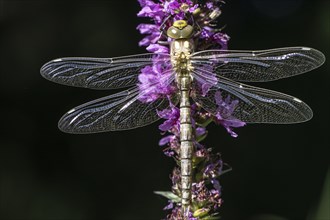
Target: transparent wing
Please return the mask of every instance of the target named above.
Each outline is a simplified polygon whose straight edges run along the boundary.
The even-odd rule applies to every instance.
[[[297,123],[309,120],[313,114],[309,106],[300,100],[294,97],[278,92],[260,88],[250,86],[232,81],[223,77],[219,77],[216,81],[210,75],[211,73],[205,70],[194,70],[193,75],[195,81],[193,87],[194,94],[193,98],[198,103],[206,110],[214,114],[218,113],[218,107],[215,100],[216,91],[220,91],[221,95],[227,102],[231,102],[237,100],[238,102],[232,115],[242,121],[249,123],[269,123],[284,124]],[[206,95],[201,93],[201,84],[206,84],[210,85],[210,89]]]
[[[311,48],[303,47],[290,47],[286,48],[282,48],[257,51],[241,51],[219,50],[209,50],[193,53],[191,59],[192,64],[196,67],[210,68],[218,75],[232,80],[244,82],[260,82],[271,81],[283,78],[289,77],[307,72],[316,68],[323,64],[325,60],[325,56],[319,51]]]
[[[148,88],[142,91],[137,87],[86,103],[75,108],[66,113],[59,121],[59,127],[63,132],[72,133],[91,133],[131,129],[147,125],[157,120],[158,120],[157,110],[163,110],[169,106],[169,98],[163,96],[152,102],[145,102],[140,99],[156,88],[157,84],[153,84]],[[174,74],[172,74],[166,79],[166,83],[171,84],[174,80]],[[171,101],[176,104],[178,99],[178,94],[174,93],[171,97]]]
[[[138,75],[143,67],[161,62],[165,65],[170,65],[169,54],[156,54],[149,53],[147,54],[142,54],[122,57],[108,58],[89,58],[83,57],[61,58],[50,61],[43,66],[40,71],[43,77],[49,80],[57,83],[71,86],[95,89],[112,89],[129,87],[135,85],[138,81]]]

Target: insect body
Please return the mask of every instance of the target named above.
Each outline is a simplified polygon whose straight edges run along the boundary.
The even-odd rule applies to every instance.
[[[190,97],[203,108],[212,114],[217,114],[218,110],[214,97],[216,93],[221,92],[222,96],[236,101],[237,105],[231,116],[248,123],[267,123],[286,124],[302,122],[308,120],[312,117],[312,110],[302,101],[294,97],[278,92],[246,85],[242,82],[265,82],[293,76],[307,72],[316,68],[323,64],[325,58],[322,53],[314,49],[306,47],[293,47],[256,51],[208,50],[194,52],[194,45],[192,38],[194,28],[181,20],[176,22],[167,30],[167,35],[173,39],[170,45],[170,54],[156,54],[151,53],[111,58],[62,58],[53,60],[45,64],[41,69],[42,76],[49,80],[66,85],[96,89],[106,89],[129,88],[121,92],[83,104],[67,112],[59,121],[59,128],[64,132],[81,134],[130,129],[147,125],[159,119],[157,111],[168,108],[171,102],[180,103],[180,124],[182,191],[182,206],[187,212],[191,201],[191,188],[193,141],[193,135],[191,121]],[[157,77],[158,81],[149,83],[145,86],[139,84],[138,76],[146,66],[154,66],[159,64],[168,68]],[[157,89],[160,85],[165,86],[174,86],[178,89],[169,95],[157,94]],[[201,85],[208,85],[208,92],[202,91]],[[193,90],[194,96],[189,95]]]
[[[193,28],[187,25],[186,21],[176,21],[168,31],[168,35],[174,39],[170,46],[171,58],[171,62],[176,75],[176,82],[177,82],[181,97],[180,102],[180,150],[181,172],[181,186],[182,190],[181,194],[183,211],[184,214],[189,210],[189,206],[191,198],[192,172],[193,137],[193,134],[191,120],[191,111],[189,98],[190,96],[191,83],[193,78],[191,72],[193,68],[190,62],[190,57],[193,51],[193,44],[191,39],[189,39],[192,34]]]

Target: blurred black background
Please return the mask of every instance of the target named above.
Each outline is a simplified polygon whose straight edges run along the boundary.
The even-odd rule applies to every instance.
[[[171,184],[168,177],[174,165],[172,160],[164,156],[158,142],[161,136],[157,127],[161,122],[134,130],[88,135],[72,135],[61,133],[57,128],[57,120],[68,110],[77,105],[112,93],[112,91],[97,91],[63,86],[47,81],[40,76],[39,69],[46,62],[54,58],[70,56],[111,57],[145,52],[145,48],[139,48],[137,44],[142,37],[136,30],[136,26],[146,20],[135,17],[140,8],[136,0],[122,1],[103,0],[75,1],[36,1],[0,0],[0,97],[1,101],[0,176],[0,220],[73,220],[96,219],[126,220],[135,219],[160,219],[166,215],[162,210],[168,201],[153,194],[153,190],[169,190]],[[326,180],[329,166],[329,66],[327,61],[322,67],[307,74],[274,82],[255,85],[287,93],[302,99],[314,109],[314,118],[307,123],[291,125],[250,125],[236,130],[240,136],[235,139],[230,137],[222,127],[210,126],[209,136],[204,143],[222,153],[223,161],[233,166],[233,171],[221,177],[224,203],[221,211],[222,219],[229,220],[314,220],[329,220],[329,184]],[[264,49],[289,46],[306,46],[317,48],[330,57],[329,39],[330,35],[329,1],[280,0],[228,0],[219,21],[220,25],[227,25],[225,32],[231,36],[229,49]]]

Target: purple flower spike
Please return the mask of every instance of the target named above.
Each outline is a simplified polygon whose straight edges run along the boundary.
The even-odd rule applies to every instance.
[[[177,20],[185,20],[191,25],[198,28],[200,34],[192,35],[196,51],[211,49],[227,49],[229,37],[214,25],[217,18],[221,13],[220,6],[223,1],[217,0],[194,1],[190,0],[138,0],[142,8],[137,16],[151,18],[154,24],[139,24],[136,29],[145,36],[138,45],[146,47],[147,51],[155,54],[152,65],[142,68],[138,78],[138,84],[140,92],[139,101],[150,104],[160,98],[166,98],[170,101],[170,96],[177,91],[177,86],[171,84],[173,75],[170,63],[163,62],[161,54],[169,54],[169,46],[159,42],[169,42],[173,40],[165,35],[167,29]],[[193,220],[204,219],[210,219],[216,216],[219,208],[222,204],[220,183],[218,179],[222,173],[222,161],[219,154],[213,154],[211,148],[206,148],[202,142],[208,134],[206,127],[212,121],[223,126],[234,138],[238,136],[232,129],[246,125],[234,117],[236,107],[239,103],[238,100],[232,100],[229,96],[223,97],[219,91],[214,96],[217,107],[215,116],[206,111],[197,103],[191,103],[191,121],[193,129],[193,139],[194,147],[192,163],[193,170],[192,183],[192,197],[190,209],[183,217],[181,202],[181,167],[175,167],[171,175],[172,185],[172,191],[166,193],[168,202],[164,209],[171,213],[166,216],[168,220],[176,219],[180,220],[185,219]],[[158,109],[157,113],[160,118],[164,119],[163,123],[159,125],[159,129],[164,136],[158,143],[163,147],[163,151],[166,156],[174,158],[177,163],[180,159],[180,109],[170,102],[168,109]],[[210,91],[218,82],[218,78],[213,72],[213,65],[200,65],[201,77],[197,81],[199,87],[197,91],[191,91],[192,95],[197,92],[206,97]]]

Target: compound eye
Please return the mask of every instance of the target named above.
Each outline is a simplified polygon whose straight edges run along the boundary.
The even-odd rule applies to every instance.
[[[173,26],[171,26],[167,31],[167,36],[173,39],[178,39],[180,36],[180,30],[177,28]]]
[[[187,38],[191,37],[191,36],[193,33],[193,27],[190,25],[187,26],[181,30],[181,38]]]
[[[181,29],[175,26],[171,26],[167,31],[167,36],[173,39],[182,39],[191,37],[191,36],[193,32],[193,27],[190,25],[188,25]]]

